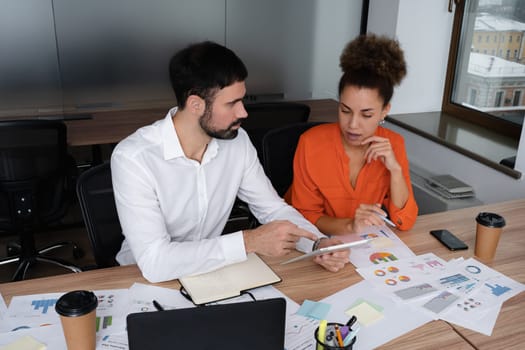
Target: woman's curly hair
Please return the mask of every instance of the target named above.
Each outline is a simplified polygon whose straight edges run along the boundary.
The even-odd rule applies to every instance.
[[[393,93],[393,87],[399,84],[405,76],[407,72],[404,54],[400,46],[398,41],[384,36],[378,36],[374,34],[369,34],[360,36],[347,44],[340,57],[340,66],[343,71],[339,86],[339,94],[347,85],[369,88],[377,88],[384,101],[385,106],[389,102]]]

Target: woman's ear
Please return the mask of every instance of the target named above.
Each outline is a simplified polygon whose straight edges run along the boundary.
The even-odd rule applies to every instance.
[[[384,120],[390,111],[391,107],[391,105],[389,102],[387,105],[383,107],[382,112],[381,120],[382,119]]]

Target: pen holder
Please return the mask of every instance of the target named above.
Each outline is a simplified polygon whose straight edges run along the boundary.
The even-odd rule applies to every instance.
[[[356,336],[354,336],[352,340],[345,346],[339,346],[335,334],[330,337],[329,331],[328,330],[336,325],[339,327],[343,327],[345,325],[338,323],[327,323],[327,333],[324,339],[319,339],[318,332],[319,334],[319,328],[315,329],[314,335],[316,342],[316,350],[352,350],[353,346],[356,341]]]

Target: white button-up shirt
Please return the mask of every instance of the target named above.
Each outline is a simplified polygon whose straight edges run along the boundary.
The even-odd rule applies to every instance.
[[[276,220],[288,220],[321,237],[321,233],[309,222],[278,196],[264,172],[253,146],[244,130],[240,128],[237,137],[231,140],[212,139],[207,148],[200,163],[185,156],[172,121],[177,108],[172,108],[164,119],[138,130],[118,144],[111,157],[112,178],[117,210],[125,239],[116,260],[121,264],[137,263],[145,278],[152,282],[171,280],[184,276],[206,272],[247,259],[241,231],[225,235],[221,235],[237,196],[248,204],[255,217],[263,224]],[[302,237],[296,247],[305,252],[311,250],[313,242]]]

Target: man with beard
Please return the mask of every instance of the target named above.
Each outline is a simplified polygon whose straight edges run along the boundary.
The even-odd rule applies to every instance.
[[[144,277],[152,283],[210,271],[246,259],[246,254],[252,252],[269,256],[282,256],[297,248],[305,252],[340,242],[324,237],[317,229],[277,195],[261,166],[255,150],[246,133],[240,126],[247,114],[242,101],[246,92],[245,83],[247,71],[243,63],[231,50],[212,42],[204,42],[191,45],[175,54],[170,63],[170,78],[179,106],[170,110],[164,119],[142,128],[119,143],[111,157],[112,178],[117,209],[125,238],[116,260],[121,264],[138,264]],[[262,225],[256,228],[221,235],[237,196],[248,204],[252,212]],[[330,271],[339,271],[348,261],[349,251],[316,256],[314,261]]]

